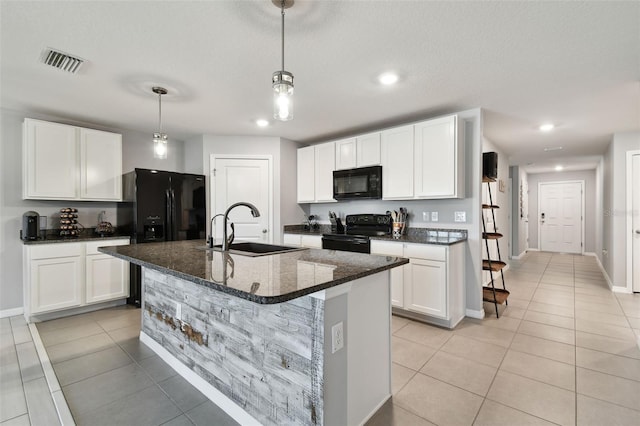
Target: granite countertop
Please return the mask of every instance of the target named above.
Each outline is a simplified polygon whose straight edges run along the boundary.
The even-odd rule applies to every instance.
[[[320,249],[306,249],[279,254],[251,257],[233,253],[205,250],[205,240],[189,240],[159,243],[149,243],[124,246],[103,247],[98,250],[144,267],[152,269],[248,300],[262,304],[280,303],[380,272],[408,263],[408,259]]]
[[[467,231],[454,229],[422,228],[408,228],[405,235],[398,238],[394,238],[390,235],[378,236],[370,236],[370,239],[388,241],[408,243],[446,245],[450,245],[466,241],[467,239]],[[318,229],[312,230],[304,229],[302,225],[285,225],[283,233],[306,235],[319,235],[332,233],[330,225],[320,225]]]
[[[122,239],[130,239],[129,235],[120,234],[116,233],[112,235],[102,236],[94,232],[94,228],[87,228],[77,237],[61,237],[58,230],[47,230],[46,238],[40,238],[37,240],[23,240],[24,245],[48,244],[57,243],[81,242],[107,240]]]

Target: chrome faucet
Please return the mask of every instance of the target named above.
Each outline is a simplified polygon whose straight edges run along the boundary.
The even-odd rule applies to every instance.
[[[232,233],[230,237],[227,237],[227,233],[228,215],[232,209],[238,206],[245,206],[251,209],[251,213],[253,217],[259,217],[260,215],[259,211],[253,204],[245,202],[239,202],[231,205],[225,212],[224,217],[222,251],[228,251],[230,246],[234,239],[234,229],[232,229]]]
[[[220,216],[225,216],[222,214],[216,214],[211,218],[210,223],[210,235],[208,243],[208,248],[212,248],[214,247],[215,239],[214,234],[215,236],[215,226],[214,228],[215,223],[215,219]]]

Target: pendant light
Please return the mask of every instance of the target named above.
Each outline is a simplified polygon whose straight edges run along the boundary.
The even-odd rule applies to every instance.
[[[162,120],[161,99],[162,95],[167,94],[167,89],[160,87],[153,87],[152,90],[154,93],[158,94],[159,104],[159,123],[158,132],[154,132],[153,138],[154,144],[154,158],[161,159],[166,159],[168,149],[167,145],[168,139],[168,135],[162,132]]]
[[[274,119],[281,121],[290,121],[293,117],[293,107],[292,98],[294,90],[293,78],[293,74],[285,70],[284,65],[284,33],[285,9],[292,7],[295,0],[272,0],[273,4],[281,9],[282,33],[282,41],[281,45],[282,63],[281,70],[273,73],[272,78],[274,109]]]

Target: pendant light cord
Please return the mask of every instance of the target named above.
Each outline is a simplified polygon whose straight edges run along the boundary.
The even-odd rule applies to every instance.
[[[281,45],[282,57],[282,66],[281,70],[283,71],[285,70],[284,63],[284,54],[285,46],[284,48],[285,27],[285,13],[284,8],[285,4],[285,0],[282,0],[281,5],[281,10],[282,30],[282,41]]]
[[[160,93],[158,94],[159,98],[159,132],[162,133],[162,120],[161,103],[161,98],[162,94]]]

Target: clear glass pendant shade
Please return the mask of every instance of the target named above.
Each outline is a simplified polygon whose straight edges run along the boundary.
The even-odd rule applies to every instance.
[[[166,159],[168,150],[168,138],[167,134],[163,133],[154,133],[154,158],[159,159]]]
[[[293,95],[294,91],[293,80],[293,75],[286,71],[279,71],[273,74],[272,85],[273,89],[274,115],[274,119],[281,121],[290,121],[293,117]]]

